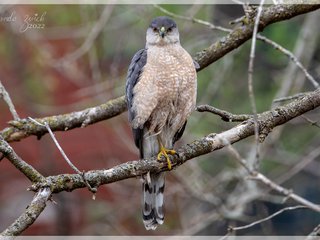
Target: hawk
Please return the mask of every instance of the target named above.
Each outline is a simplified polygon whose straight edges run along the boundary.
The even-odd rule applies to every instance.
[[[141,159],[149,158],[156,155],[159,161],[162,156],[167,160],[168,168],[171,169],[171,163],[168,154],[172,155],[175,154],[173,147],[176,141],[180,139],[184,131],[188,117],[194,109],[196,102],[197,80],[196,69],[199,65],[193,61],[192,57],[188,53],[180,44],[179,36],[179,32],[175,21],[168,17],[163,16],[153,19],[146,33],[146,43],[145,48],[138,51],[134,56],[128,69],[126,85],[126,98],[128,109],[129,121],[132,128],[135,144],[139,150]],[[158,225],[163,223],[164,219],[163,194],[165,182],[164,173],[149,173],[144,177],[143,190],[143,219],[145,228],[155,230]]]

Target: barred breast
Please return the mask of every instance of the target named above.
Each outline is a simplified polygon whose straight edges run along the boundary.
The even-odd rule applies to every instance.
[[[181,128],[188,117],[194,109],[196,101],[196,87],[197,89],[196,71],[191,56],[178,44],[173,44],[168,46],[153,46],[148,48],[147,55],[147,61],[140,79],[134,89],[135,99],[133,106],[136,113],[136,117],[133,121],[133,127],[137,126],[141,126],[148,121],[149,132],[160,133],[165,125],[169,126],[174,133]]]

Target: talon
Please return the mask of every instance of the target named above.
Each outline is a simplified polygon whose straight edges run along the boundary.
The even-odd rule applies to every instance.
[[[172,155],[176,154],[176,151],[174,150],[166,149],[160,142],[160,150],[157,156],[157,159],[160,160],[163,155],[166,158],[168,166],[169,171],[170,170],[172,169],[172,165],[169,157],[168,154]]]

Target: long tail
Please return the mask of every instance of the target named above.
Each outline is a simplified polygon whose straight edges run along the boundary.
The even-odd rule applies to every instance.
[[[143,219],[145,227],[148,231],[149,229],[155,230],[159,224],[163,224],[164,220],[164,195],[163,195],[165,184],[165,173],[160,173],[158,174],[150,174],[150,179],[146,178],[143,184]]]
[[[165,174],[163,173],[152,174],[148,173],[144,178],[143,189],[143,204],[142,206],[143,220],[146,230],[155,230],[159,224],[163,224],[164,220],[164,195],[163,195],[165,184]],[[144,136],[142,145],[141,158],[148,158],[157,155],[159,151],[159,144],[156,136]]]

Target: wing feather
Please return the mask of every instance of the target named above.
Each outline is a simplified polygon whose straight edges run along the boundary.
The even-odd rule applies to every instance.
[[[134,96],[133,89],[134,87],[138,82],[140,78],[143,68],[145,65],[147,61],[147,50],[145,49],[141,49],[134,55],[129,66],[127,75],[126,86],[126,99],[128,110],[129,121],[131,122],[134,118],[135,117],[135,113],[132,107]],[[142,144],[143,140],[143,128],[134,128],[132,129],[135,145],[139,148],[140,152],[140,157],[143,158],[143,148]]]
[[[185,122],[181,128],[175,133],[173,140],[173,146],[174,144],[174,143],[178,141],[182,136],[184,132],[187,122],[186,120]]]

